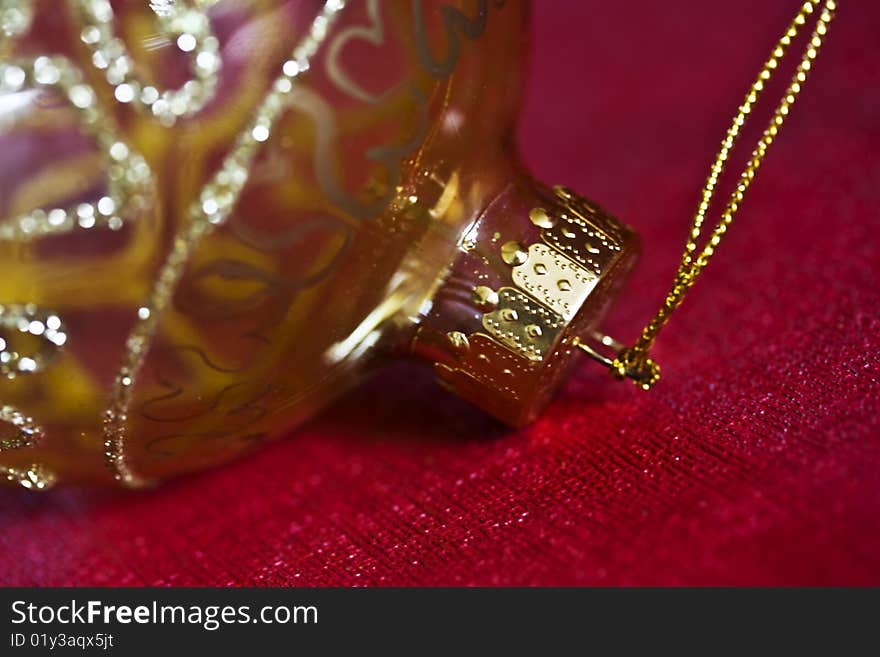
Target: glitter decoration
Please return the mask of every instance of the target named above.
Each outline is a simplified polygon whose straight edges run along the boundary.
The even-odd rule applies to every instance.
[[[0,45],[2,45],[4,39],[14,39],[24,34],[30,29],[33,18],[33,13],[32,0],[0,0]]]
[[[12,380],[18,376],[32,375],[44,371],[55,357],[58,351],[67,341],[67,334],[58,315],[40,310],[32,305],[0,305],[0,375]],[[0,404],[0,452],[24,449],[36,446],[45,437],[45,430],[32,418],[9,404]],[[23,470],[0,465],[0,477],[29,489],[42,490],[50,488],[56,478],[42,465],[34,464]],[[37,354],[23,354],[14,350],[9,338],[12,331],[40,338],[45,346]],[[13,433],[8,433],[10,427]]]
[[[136,487],[149,484],[133,471],[126,458],[125,449],[127,419],[135,385],[163,311],[168,305],[192,252],[203,237],[225,222],[236,205],[248,180],[254,159],[262,142],[269,139],[274,125],[285,108],[285,100],[291,91],[295,79],[309,70],[311,60],[326,37],[333,22],[345,5],[345,0],[327,0],[305,36],[295,48],[290,59],[282,65],[281,73],[255,112],[250,122],[239,135],[222,164],[189,209],[187,219],[173,241],[173,247],[159,273],[149,300],[138,310],[138,321],[127,340],[124,361],[115,378],[111,404],[104,416],[104,443],[106,464],[116,480],[127,486]]]
[[[45,466],[40,464],[33,464],[24,469],[18,468],[0,466],[0,480],[5,479],[8,483],[17,484],[29,490],[40,491],[49,490],[56,482],[56,477],[54,473]]]
[[[152,171],[144,158],[129,145],[118,133],[111,118],[99,105],[93,88],[83,81],[81,74],[74,64],[64,57],[41,56],[28,60],[16,60],[0,63],[0,99],[9,94],[16,94],[26,90],[43,90],[56,91],[74,109],[80,128],[92,138],[107,160],[107,194],[94,202],[76,204],[70,207],[38,208],[0,224],[0,241],[26,241],[49,235],[99,228],[122,229],[125,217],[151,204],[154,192]]]
[[[42,439],[44,432],[42,428],[36,424],[33,418],[27,416],[11,406],[3,404],[0,408],[0,452],[25,448],[34,446]],[[14,434],[11,438],[2,433],[2,424],[10,425],[14,430]]]
[[[61,320],[57,314],[40,310],[33,305],[0,305],[0,376],[10,379],[26,374],[37,374],[47,369],[61,347],[67,342],[68,336]],[[10,336],[12,332],[31,335],[40,339],[42,347],[37,353],[21,353],[15,350],[10,341]]]
[[[150,6],[156,15],[161,35],[171,42],[190,59],[192,76],[180,88],[162,90],[142,80],[132,57],[122,40],[117,37],[114,29],[115,13],[109,0],[73,0],[82,26],[79,39],[92,51],[92,64],[103,72],[118,102],[131,105],[140,110],[149,111],[166,127],[173,126],[179,118],[192,116],[199,111],[214,97],[221,65],[219,42],[212,32],[209,17],[202,11],[183,6],[172,0],[153,1]],[[204,8],[213,3],[202,3]]]

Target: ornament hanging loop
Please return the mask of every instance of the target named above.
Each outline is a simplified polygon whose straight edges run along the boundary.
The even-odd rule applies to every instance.
[[[837,8],[835,0],[807,0],[801,7],[785,33],[776,45],[749,90],[723,141],[702,191],[701,198],[673,284],[661,307],[645,327],[632,348],[618,348],[616,358],[606,358],[579,340],[577,346],[593,358],[606,365],[617,379],[630,378],[643,389],[648,390],[659,378],[659,367],[648,357],[658,334],[669,320],[712,257],[739,209],[762,162],[801,91],[821,47]],[[753,108],[784,57],[793,40],[814,12],[819,12],[817,22],[794,75],[777,106],[769,123],[740,176],[737,184],[711,235],[701,250],[697,245],[709,207],[716,193],[718,181],[725,168],[731,152]]]
[[[577,338],[573,341],[573,345],[581,350],[592,359],[609,369],[614,377],[620,380],[629,379],[644,390],[648,390],[659,380],[660,374],[659,365],[649,358],[636,360],[630,349],[609,336],[598,333],[594,333],[592,337],[597,342],[614,350],[615,354],[613,357],[605,356],[583,339]]]

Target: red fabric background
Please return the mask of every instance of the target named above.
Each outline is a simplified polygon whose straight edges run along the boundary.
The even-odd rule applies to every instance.
[[[880,40],[880,4],[863,0],[845,0],[826,52],[725,245],[656,349],[665,379],[649,395],[611,382],[587,362],[544,418],[524,431],[506,432],[407,367],[388,372],[345,399],[326,415],[248,460],[143,494],[63,489],[44,496],[0,490],[0,583],[21,585],[684,584],[880,584],[880,295],[877,282],[880,271]],[[701,182],[734,107],[797,3],[741,0],[733,11],[729,3],[569,2],[535,2],[533,76],[521,132],[524,156],[537,175],[591,195],[642,232],[647,249],[630,294],[613,323],[615,333],[629,340],[655,307],[669,283]]]

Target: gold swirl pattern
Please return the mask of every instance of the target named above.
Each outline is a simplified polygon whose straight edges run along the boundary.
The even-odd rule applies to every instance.
[[[230,436],[236,446],[259,442],[267,436],[249,427],[277,405],[278,389],[262,380],[236,381],[232,371],[212,365],[208,350],[189,336],[179,342],[196,357],[195,366],[219,373],[216,394],[187,409],[177,401],[186,382],[173,367],[159,373],[158,383],[165,387],[133,409],[135,389],[151,348],[159,351],[163,343],[154,339],[159,331],[179,332],[165,312],[185,291],[203,304],[186,306],[189,312],[246,314],[255,304],[265,304],[250,326],[235,326],[247,340],[269,343],[266,330],[282,322],[292,300],[328,277],[347,253],[358,225],[379,215],[396,194],[405,162],[428,135],[428,97],[418,81],[377,89],[363,86],[335,60],[355,40],[380,47],[393,42],[378,0],[366,0],[366,19],[327,38],[334,20],[347,3],[343,0],[327,0],[266,93],[249,86],[240,98],[247,101],[249,117],[240,135],[235,123],[221,136],[233,144],[200,191],[186,197],[182,219],[169,236],[171,245],[145,298],[135,291],[135,322],[125,342],[125,352],[112,384],[110,402],[101,418],[104,462],[115,479],[130,487],[147,483],[127,458],[126,443],[130,412],[168,426],[145,447],[154,458],[207,443],[213,449]],[[44,207],[0,221],[0,241],[25,242],[72,231],[121,228],[137,210],[158,206],[154,176],[146,160],[130,143],[160,167],[163,147],[177,138],[163,129],[199,112],[214,96],[221,72],[220,48],[205,10],[220,0],[153,0],[149,3],[159,27],[155,43],[170,44],[190,59],[191,78],[178,89],[161,89],[117,35],[113,8],[108,0],[68,0],[75,21],[73,34],[86,46],[92,66],[108,81],[116,105],[130,105],[136,111],[124,119],[135,121],[129,142],[121,136],[110,107],[103,106],[101,90],[84,82],[84,72],[64,56],[40,56],[33,59],[8,59],[2,46],[29,30],[33,14],[31,0],[0,0],[0,94],[19,94],[23,109],[39,94],[48,92],[68,103],[81,131],[96,142],[98,152],[88,157],[107,159],[106,196],[68,208]],[[293,109],[311,121],[316,143],[309,157],[318,183],[314,189],[349,217],[341,219],[333,212],[318,211],[310,222],[271,235],[253,226],[229,221],[245,189],[262,175],[255,165],[282,114]],[[341,166],[345,125],[337,124],[336,110],[317,91],[296,83],[325,39],[328,52],[325,67],[330,82],[356,100],[374,104],[388,97],[394,108],[408,107],[414,116],[406,132],[390,142],[384,132],[378,146],[363,150],[364,159],[373,163],[379,183],[365,195],[350,193]],[[230,222],[229,237],[264,254],[311,241],[318,229],[332,237],[317,264],[301,274],[271,270],[235,251],[206,262],[192,260],[206,236]],[[34,308],[25,330],[20,322],[5,328],[20,332],[0,372],[8,377],[45,371],[67,338],[63,327],[53,328],[59,316]],[[451,74],[462,52],[460,39],[475,39],[484,31],[489,2],[479,1],[475,20],[449,5],[439,7],[447,41],[441,63]],[[32,418],[10,405],[0,404],[0,422],[15,428],[16,436],[0,442],[4,450],[34,446],[44,433]],[[43,465],[20,462],[14,467],[0,467],[0,477],[34,490],[49,488],[55,478]],[[172,425],[188,413],[200,412],[204,406],[226,421],[222,426],[181,433]],[[414,14],[415,47],[429,53],[427,19],[418,7]],[[212,299],[217,280],[244,282],[236,299]],[[40,204],[39,194],[21,194],[14,213]],[[209,129],[187,132],[192,148],[200,147]],[[191,259],[194,265],[189,289],[181,283]],[[268,176],[282,176],[272,162],[262,162]],[[420,66],[426,77],[441,78],[443,71]],[[276,148],[291,149],[279,139]]]
[[[419,58],[425,70],[431,75],[437,78],[445,78],[453,72],[460,56],[462,36],[472,41],[481,36],[486,27],[489,8],[489,0],[478,0],[475,18],[470,18],[454,7],[446,6],[442,8],[443,21],[447,39],[447,50],[445,56],[439,60],[431,53],[424,15],[423,0],[413,0],[412,8],[415,25],[415,37]],[[494,7],[502,8],[507,0],[493,0]]]
[[[385,193],[368,203],[363,202],[346,191],[339,178],[338,169],[337,146],[338,126],[334,112],[328,102],[312,89],[301,88],[291,95],[289,105],[311,118],[317,134],[317,141],[314,151],[314,169],[322,191],[338,208],[363,221],[373,218],[382,211],[393,197],[401,176],[401,164],[424,139],[427,132],[427,102],[423,94],[417,87],[413,86],[410,91],[417,122],[414,132],[404,143],[371,148],[367,158],[383,167],[388,181]]]
[[[340,31],[327,48],[327,73],[331,81],[340,89],[355,99],[367,103],[377,103],[383,95],[370,93],[355,81],[351,77],[340,62],[341,55],[351,41],[360,40],[379,47],[385,40],[385,32],[381,16],[381,8],[379,0],[366,0],[366,10],[370,21],[370,25],[356,25]]]
[[[200,241],[219,225],[225,223],[238,201],[249,179],[254,159],[261,145],[268,140],[276,122],[284,110],[297,78],[309,69],[311,60],[326,37],[329,29],[345,4],[345,0],[326,0],[320,12],[313,21],[307,34],[294,49],[291,58],[284,63],[280,74],[243,132],[239,134],[231,150],[214,176],[205,186],[189,210],[187,220],[176,236],[147,303],[138,312],[138,322],[127,340],[124,361],[113,384],[112,402],[105,414],[104,429],[105,462],[115,479],[131,488],[149,483],[135,473],[127,460],[125,449],[127,422],[133,396],[133,387],[141,370],[162,313],[168,306],[191,254]]]
[[[32,60],[0,64],[0,95],[19,93],[28,88],[58,88],[78,112],[78,117],[85,128],[118,164],[111,166],[108,195],[94,204],[82,204],[74,210],[55,209],[50,211],[37,210],[0,225],[0,240],[26,239],[40,235],[66,232],[76,227],[91,228],[100,222],[119,229],[123,221],[116,216],[117,200],[132,198],[139,200],[138,185],[152,182],[147,164],[107,127],[110,123],[93,104],[95,94],[82,81],[77,68],[65,58],[38,57]],[[67,334],[58,314],[40,310],[34,305],[0,304],[0,375],[12,380],[21,375],[32,375],[44,371],[67,341]],[[35,420],[11,405],[3,404],[0,408],[0,423],[11,426],[15,433],[10,437],[0,435],[0,452],[33,447],[45,436],[44,430]],[[19,37],[30,29],[33,13],[31,0],[0,0],[0,46],[6,46],[6,40]],[[34,463],[24,469],[0,465],[0,478],[30,490],[46,490],[54,485],[57,477],[44,464]],[[23,354],[13,348],[8,330],[40,338],[43,347],[35,353]],[[114,177],[131,175],[128,180],[117,178],[114,186]]]

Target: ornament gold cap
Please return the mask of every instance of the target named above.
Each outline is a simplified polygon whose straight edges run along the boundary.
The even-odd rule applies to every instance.
[[[521,183],[508,185],[460,237],[458,251],[432,301],[431,308],[422,321],[413,344],[414,352],[431,360],[440,383],[513,427],[529,423],[544,409],[584,349],[584,339],[596,330],[637,259],[639,244],[636,233],[593,203],[560,186],[552,189]]]

